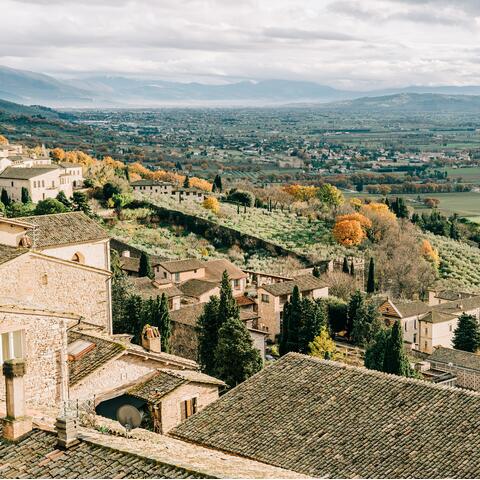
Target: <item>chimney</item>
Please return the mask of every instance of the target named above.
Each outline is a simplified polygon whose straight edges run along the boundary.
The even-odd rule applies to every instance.
[[[130,258],[130,251],[128,250],[123,250],[121,256],[126,258]]]
[[[55,425],[56,433],[57,431],[57,447],[60,449],[65,450],[79,443],[79,440],[77,434],[78,418],[69,417],[66,412],[65,415],[61,417],[57,418]]]
[[[142,346],[148,351],[155,353],[161,353],[161,337],[158,328],[147,324],[143,327],[142,334]]]
[[[3,427],[3,436],[6,440],[15,441],[32,430],[32,418],[25,416],[25,389],[24,385],[25,363],[24,359],[11,359],[5,361],[3,365],[3,374],[5,378],[6,394],[6,417],[2,419]]]

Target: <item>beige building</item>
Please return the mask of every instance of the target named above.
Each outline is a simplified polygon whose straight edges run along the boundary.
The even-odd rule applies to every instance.
[[[61,190],[68,197],[72,196],[73,191],[71,183],[63,181],[65,177],[62,169],[57,166],[45,166],[43,167],[22,168],[16,167],[7,167],[4,171],[0,173],[0,189],[5,189],[10,197],[13,201],[21,201],[22,188],[27,189],[33,203],[37,203],[48,198],[55,198]]]
[[[413,302],[386,300],[378,309],[389,326],[396,320],[401,321],[405,342],[412,348],[431,355],[436,347],[442,346],[448,348],[454,347],[452,343],[459,316],[465,313],[480,319],[480,296],[462,295],[466,297],[454,301],[438,299],[431,305],[418,301]]]
[[[290,298],[295,286],[299,288],[301,295],[308,298],[315,299],[328,297],[328,286],[321,280],[311,275],[302,275],[292,280],[276,283],[268,284],[264,284],[257,289],[258,314],[263,324],[266,328],[270,338],[274,340],[276,336],[280,334],[283,317],[283,311],[285,304]]]
[[[171,183],[145,179],[142,179],[131,183],[132,190],[146,197],[163,196],[174,199],[179,202],[184,201],[189,201],[202,202],[206,197],[206,193],[200,190],[193,188],[184,188]]]

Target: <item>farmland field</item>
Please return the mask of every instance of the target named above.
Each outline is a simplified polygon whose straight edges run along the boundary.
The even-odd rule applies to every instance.
[[[480,167],[467,167],[465,168],[449,168],[442,170],[447,172],[449,178],[454,179],[462,178],[463,183],[480,184]]]
[[[390,198],[398,197],[402,197],[406,199],[407,205],[413,208],[420,213],[423,212],[427,213],[431,210],[418,201],[418,197],[422,198],[435,198],[440,200],[439,209],[442,213],[448,216],[457,213],[459,216],[467,218],[473,221],[478,221],[480,217],[480,192],[462,192],[460,193],[444,193],[414,194],[407,194],[391,195]],[[379,199],[380,195],[349,193],[344,194],[348,198],[356,197],[361,198]]]

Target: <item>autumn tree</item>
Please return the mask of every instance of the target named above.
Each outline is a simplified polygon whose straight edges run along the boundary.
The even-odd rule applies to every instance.
[[[322,327],[318,335],[309,343],[308,348],[308,355],[323,359],[329,360],[333,359],[336,351],[335,343],[330,336],[328,330],[326,326],[322,326]]]
[[[340,190],[336,187],[329,184],[324,184],[320,186],[317,192],[317,196],[321,202],[330,208],[334,208],[335,209],[339,207],[343,204],[345,200],[343,195]]]
[[[8,139],[5,136],[1,135],[0,136],[0,145],[8,145],[9,143]]]
[[[361,244],[366,237],[365,233],[361,225],[358,221],[354,220],[342,220],[336,222],[332,232],[334,237],[336,241],[342,245],[347,246],[356,246]]]
[[[215,214],[216,214],[217,216],[220,211],[220,204],[216,197],[210,197],[206,198],[205,198],[202,204],[202,205],[205,209],[209,210]]]

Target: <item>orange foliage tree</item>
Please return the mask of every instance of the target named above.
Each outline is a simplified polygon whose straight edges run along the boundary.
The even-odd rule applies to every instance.
[[[355,221],[359,222],[363,229],[367,229],[371,228],[372,224],[371,220],[365,216],[359,213],[350,213],[352,214],[347,214],[338,216],[336,219],[337,222],[346,221],[344,220],[351,221]]]
[[[296,201],[307,201],[311,199],[316,197],[319,189],[313,186],[304,186],[296,184],[289,185],[284,187],[284,191],[293,197]]]
[[[333,235],[336,241],[342,245],[347,246],[356,246],[362,243],[366,236],[365,232],[362,227],[359,221],[355,220],[341,220],[337,221],[333,229]]]
[[[0,136],[0,145],[8,145],[9,143],[8,139],[5,136],[1,135]]]

